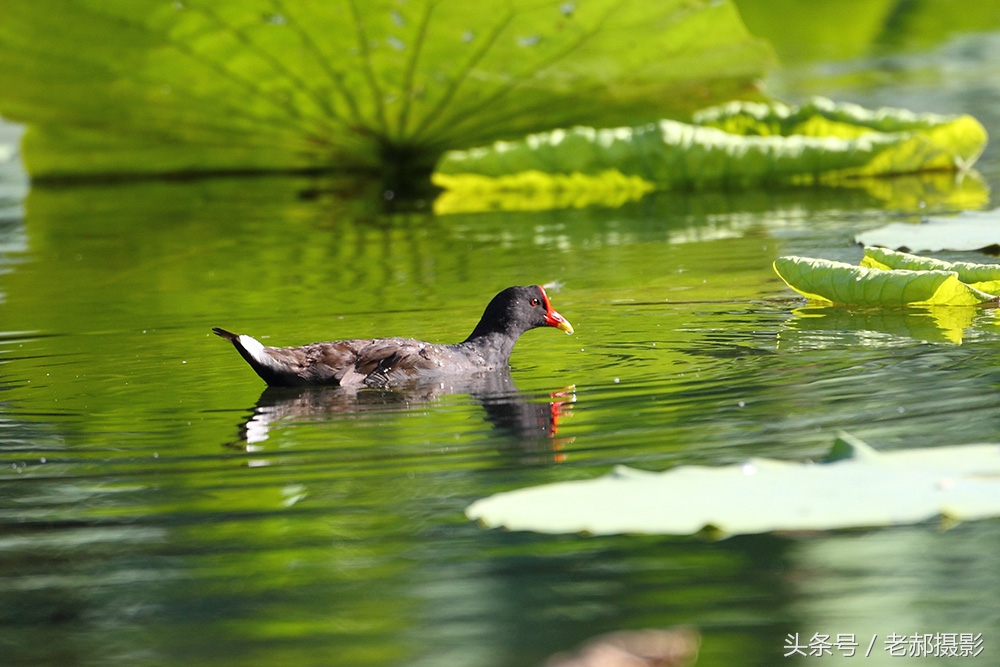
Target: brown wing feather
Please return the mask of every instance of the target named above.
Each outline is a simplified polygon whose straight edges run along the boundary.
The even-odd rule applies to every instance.
[[[272,357],[288,367],[289,371],[306,382],[320,384],[343,384],[343,377],[353,374],[360,351],[372,343],[370,339],[353,339],[326,343],[317,343],[298,347],[276,348],[266,348]]]
[[[395,338],[376,340],[359,352],[355,367],[355,371],[364,378],[363,382],[370,386],[379,386],[417,374],[422,370],[441,368],[446,352],[443,347],[416,340]]]
[[[271,357],[287,368],[288,373],[307,383],[316,384],[339,384],[343,386],[358,386],[363,384],[379,386],[428,369],[440,368],[447,353],[444,347],[410,339],[390,338],[386,339],[355,339],[284,348],[265,348]]]
[[[339,385],[353,387],[364,385],[381,386],[406,379],[424,370],[439,369],[455,358],[455,353],[448,347],[405,338],[371,339],[352,339],[290,347],[276,347],[264,346],[254,339],[216,328],[215,333],[231,341],[244,358],[269,385]]]

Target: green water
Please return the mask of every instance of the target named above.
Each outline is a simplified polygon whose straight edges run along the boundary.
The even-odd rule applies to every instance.
[[[863,314],[805,307],[773,274],[769,263],[783,253],[857,261],[854,233],[952,208],[929,192],[888,201],[865,190],[660,195],[621,208],[450,216],[386,212],[352,184],[294,177],[32,188],[25,201],[0,198],[0,582],[0,662],[5,665],[399,665],[485,667],[532,665],[593,635],[622,628],[694,625],[704,636],[700,666],[813,664],[783,657],[787,635],[855,633],[862,652],[874,633],[879,639],[865,665],[951,662],[888,658],[882,642],[888,633],[983,632],[985,665],[1000,643],[998,521],[803,535],[759,535],[712,541],[698,537],[550,536],[485,530],[463,518],[470,501],[507,489],[602,474],[617,463],[657,471],[682,463],[723,464],[754,456],[804,458],[822,455],[838,429],[846,429],[880,449],[1000,441],[1000,331],[994,311],[977,311],[956,337],[927,312]],[[552,329],[531,331],[517,344],[510,381],[472,391],[272,394],[211,327],[220,325],[281,345],[352,336],[406,335],[450,343],[467,336],[490,296],[508,284],[549,283],[553,305],[577,327],[572,338]],[[960,99],[997,134],[996,87],[966,80]],[[893,94],[918,99],[919,84],[849,92],[861,103]],[[998,159],[988,152],[981,166],[986,184],[1000,185]]]

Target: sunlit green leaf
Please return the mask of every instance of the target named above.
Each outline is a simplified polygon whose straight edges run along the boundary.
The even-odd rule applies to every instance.
[[[865,248],[861,266],[871,268],[886,270],[896,269],[917,270],[936,270],[956,272],[960,281],[982,291],[1000,294],[1000,265],[965,262],[950,262],[911,254],[874,246]]]
[[[653,3],[636,0],[490,0],[334,1],[298,0],[5,0],[0,6],[0,114],[30,124],[24,155],[34,177],[106,173],[385,167],[402,163],[428,171],[441,151],[572,123],[626,123],[691,112],[696,99],[718,100],[747,94],[771,61],[770,48],[748,34],[731,2],[669,0]]]
[[[773,265],[776,272],[787,285],[807,298],[831,303],[876,306],[927,305],[974,305],[998,300],[996,296],[983,292],[961,282],[954,271],[879,270],[828,260],[790,256],[776,258]]]
[[[821,464],[759,459],[722,467],[682,466],[658,474],[619,467],[610,474],[594,480],[570,481],[501,493],[475,502],[466,509],[467,516],[488,526],[551,533],[595,533],[691,534],[706,531],[726,535],[782,531],[824,530],[917,523],[943,516],[953,520],[969,520],[1000,516],[1000,445],[990,444],[917,449],[878,453],[859,440],[843,433],[832,449],[827,462]]]
[[[493,178],[496,191],[508,190],[511,182],[500,177],[527,172],[551,175],[550,189],[559,189],[558,175],[581,174],[592,176],[614,172],[643,179],[658,189],[748,187],[761,184],[836,184],[862,177],[941,170],[964,171],[979,157],[988,139],[984,127],[973,117],[917,114],[898,109],[867,110],[860,107],[818,99],[800,107],[735,102],[697,112],[691,124],[667,120],[638,126],[601,129],[578,127],[535,134],[518,141],[501,141],[489,146],[445,153],[433,178],[437,184],[472,197],[480,196],[487,182],[483,177]],[[536,178],[530,186],[537,190],[547,186]]]

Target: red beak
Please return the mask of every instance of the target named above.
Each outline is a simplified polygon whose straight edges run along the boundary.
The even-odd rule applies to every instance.
[[[574,330],[571,324],[565,318],[552,308],[551,304],[548,297],[543,287],[539,286],[543,296],[544,303],[546,310],[545,320],[546,324],[564,331],[568,334],[572,334]]]

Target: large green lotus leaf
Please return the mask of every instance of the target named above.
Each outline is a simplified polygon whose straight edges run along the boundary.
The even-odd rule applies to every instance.
[[[525,172],[596,175],[616,171],[627,176],[642,178],[660,189],[738,187],[783,183],[808,184],[835,184],[860,177],[945,170],[964,171],[978,159],[988,139],[984,127],[973,117],[918,114],[898,109],[867,110],[862,107],[819,99],[802,106],[733,102],[696,113],[691,124],[668,120],[636,126],[601,129],[578,127],[534,134],[517,141],[501,141],[489,146],[447,152],[439,162],[433,180],[438,185],[456,191],[483,189],[483,176],[497,179],[497,188],[507,187],[500,177]]]
[[[809,299],[839,304],[871,306],[938,305],[967,306],[997,301],[998,297],[973,288],[961,282],[954,271],[879,270],[828,260],[790,256],[775,259],[773,264],[775,271],[789,287]]]
[[[915,270],[929,270],[952,271],[957,273],[960,281],[984,292],[1000,293],[1000,265],[965,262],[949,262],[933,258],[910,254],[881,247],[874,246],[864,248],[864,256],[860,264],[863,267],[886,270],[898,269]]]
[[[918,224],[910,223],[894,223],[859,234],[854,239],[864,246],[881,246],[914,252],[959,251],[985,250],[995,255],[1000,247],[1000,208],[987,211],[965,211],[954,217],[929,217]]]
[[[695,113],[694,121],[698,125],[722,129],[734,134],[792,137],[799,136],[844,140],[867,139],[845,149],[864,152],[875,149],[875,155],[861,167],[840,167],[833,163],[819,163],[817,171],[854,176],[941,170],[966,170],[977,160],[987,144],[987,134],[984,127],[973,117],[966,115],[951,116],[928,113],[917,114],[905,109],[885,108],[870,110],[855,104],[845,103],[838,104],[824,98],[815,98],[806,104],[795,106],[773,103],[732,102]],[[886,150],[866,146],[867,141],[886,142],[892,147]]]
[[[834,446],[827,462],[816,464],[754,458],[743,464],[718,467],[682,466],[658,474],[621,467],[599,479],[563,482],[502,493],[471,503],[465,515],[488,526],[549,533],[593,533],[692,534],[706,531],[728,535],[783,531],[809,531],[919,523],[941,516],[954,520],[969,520],[1000,516],[1000,445],[992,444],[916,449],[879,453],[845,433]]]
[[[749,36],[731,2],[675,0],[480,0],[382,0],[4,0],[0,7],[0,114],[31,125],[24,152],[32,176],[225,170],[380,168],[405,163],[428,171],[443,150],[578,122],[622,123],[691,112],[690,102],[703,94],[716,100],[751,94],[753,82],[773,60],[768,45]]]

